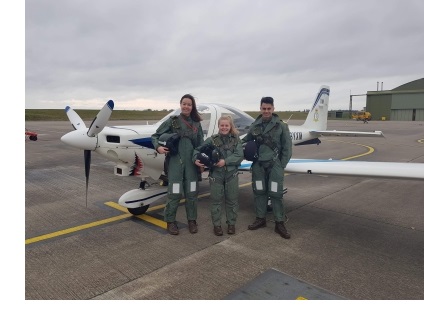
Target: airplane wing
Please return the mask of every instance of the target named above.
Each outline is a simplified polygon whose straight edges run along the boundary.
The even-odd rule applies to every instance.
[[[416,180],[424,181],[424,163],[411,163],[389,162],[378,162],[356,161],[332,160],[302,159],[292,159],[289,162],[284,173],[303,174],[332,175],[361,177],[401,179]],[[244,171],[249,171],[251,166],[252,162],[244,160],[240,165],[239,170]]]
[[[339,136],[360,137],[384,137],[383,132],[381,131],[367,132],[349,131],[329,130],[320,130],[322,131],[315,130],[311,130],[310,133],[313,134],[318,134],[324,136]]]

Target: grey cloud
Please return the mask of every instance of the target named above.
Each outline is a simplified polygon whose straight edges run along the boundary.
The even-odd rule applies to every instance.
[[[177,101],[182,94],[188,92],[196,94],[200,101],[231,102],[248,110],[257,110],[257,99],[266,94],[286,100],[285,109],[306,109],[321,84],[328,84],[331,88],[330,104],[332,108],[347,108],[349,92],[364,92],[374,89],[376,80],[385,80],[386,87],[394,88],[413,79],[421,78],[424,71],[422,40],[424,25],[421,16],[424,6],[422,1],[357,1],[186,1],[111,1],[70,1],[39,0],[26,2],[26,108],[63,107],[64,102],[72,100],[87,101],[87,108],[93,108],[93,100],[113,97],[117,102],[143,99]],[[105,103],[99,102],[97,109]]]

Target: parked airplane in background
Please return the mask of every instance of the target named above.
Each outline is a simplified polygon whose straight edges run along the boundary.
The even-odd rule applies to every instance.
[[[87,196],[91,156],[91,150],[116,163],[114,170],[115,175],[124,176],[136,176],[141,178],[139,188],[128,191],[119,198],[119,204],[127,208],[133,215],[139,215],[146,212],[151,203],[167,194],[167,187],[161,186],[156,182],[151,184],[147,182],[148,177],[156,181],[164,177],[163,172],[165,155],[156,153],[151,141],[151,135],[155,132],[159,125],[172,115],[179,115],[180,109],[175,110],[153,125],[115,126],[107,127],[107,123],[114,107],[113,101],[109,100],[101,110],[88,129],[76,112],[68,106],[65,110],[72,125],[75,130],[64,135],[61,139],[65,144],[84,150],[86,182],[86,194]],[[306,173],[338,175],[412,179],[417,180],[424,180],[424,164],[416,163],[370,162],[361,162],[329,160],[297,159],[292,158],[285,169],[286,173]],[[382,131],[371,132],[363,132],[327,130],[328,107],[330,90],[328,86],[322,86],[319,91],[314,101],[311,109],[304,123],[299,126],[289,125],[293,145],[320,144],[319,136],[366,136],[383,137]],[[197,108],[202,116],[202,127],[206,138],[218,132],[217,121],[221,115],[228,114],[232,116],[241,136],[245,135],[254,119],[246,113],[228,105],[220,104],[198,104]],[[251,162],[245,160],[241,163],[240,170],[250,170]]]

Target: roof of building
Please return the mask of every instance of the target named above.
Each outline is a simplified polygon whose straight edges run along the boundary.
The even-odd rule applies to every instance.
[[[424,78],[422,78],[404,84],[393,89],[391,90],[395,91],[399,91],[414,90],[424,90]]]

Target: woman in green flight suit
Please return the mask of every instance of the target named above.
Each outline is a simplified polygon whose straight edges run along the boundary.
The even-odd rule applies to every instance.
[[[169,155],[168,172],[168,194],[164,214],[164,219],[167,223],[167,230],[172,235],[179,235],[179,230],[176,221],[176,215],[178,206],[184,192],[185,200],[185,206],[189,229],[190,233],[198,233],[197,221],[198,172],[198,168],[192,161],[193,149],[204,142],[203,134],[203,130],[200,123],[201,119],[200,114],[198,113],[195,100],[193,96],[189,94],[185,94],[180,101],[181,114],[177,116],[172,116],[158,127],[156,133],[152,135],[152,143],[158,153]],[[159,144],[159,138],[166,133],[177,133],[180,138],[178,144],[178,152],[175,154],[171,153],[169,149]]]
[[[241,142],[238,135],[238,131],[235,127],[232,117],[228,115],[222,115],[218,121],[219,133],[206,139],[202,146],[196,148],[193,153],[193,160],[197,166],[202,163],[198,155],[204,150],[218,150],[219,156],[214,164],[210,166],[210,170],[209,177],[211,193],[210,197],[212,201],[211,212],[212,221],[214,228],[214,234],[218,236],[223,236],[223,231],[221,226],[222,208],[222,203],[224,199],[226,216],[228,227],[227,234],[235,234],[235,226],[239,204],[238,200],[239,192],[239,188],[238,167],[243,159],[243,150]],[[211,158],[214,155],[209,154]]]

